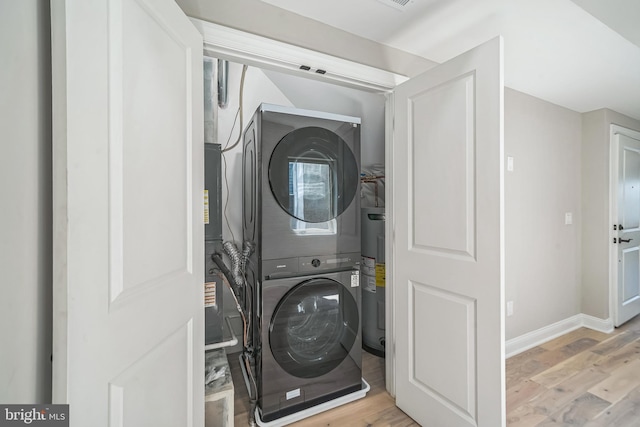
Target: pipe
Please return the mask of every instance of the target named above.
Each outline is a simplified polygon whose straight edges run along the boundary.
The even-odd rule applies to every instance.
[[[377,175],[373,176],[369,175],[366,175],[361,177],[361,182],[364,183],[373,183],[374,185],[374,193],[375,207],[379,207],[378,198],[379,198],[378,191],[378,183],[380,179],[384,179],[386,177],[383,175]]]
[[[218,106],[223,109],[227,108],[228,104],[228,86],[229,64],[228,60],[223,60],[219,59],[217,68],[218,74],[217,78],[218,96]]]

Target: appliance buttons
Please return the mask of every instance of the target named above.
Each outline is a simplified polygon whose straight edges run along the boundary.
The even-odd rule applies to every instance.
[[[319,267],[321,263],[321,261],[320,260],[316,258],[311,261],[312,266],[315,267]]]

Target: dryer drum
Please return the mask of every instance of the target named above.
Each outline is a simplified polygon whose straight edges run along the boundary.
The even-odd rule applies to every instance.
[[[330,221],[343,213],[352,201],[357,191],[359,178],[356,159],[344,140],[334,132],[318,127],[310,126],[297,129],[287,134],[279,141],[274,150],[269,163],[269,181],[272,193],[282,209],[295,218],[301,221],[315,223]]]
[[[357,303],[351,294],[338,282],[323,278],[315,278],[300,284],[289,291],[278,304],[271,319],[269,330],[269,337],[272,354],[281,368],[291,375],[301,378],[312,378],[324,375],[336,368],[347,357],[356,340],[359,326],[359,320]]]

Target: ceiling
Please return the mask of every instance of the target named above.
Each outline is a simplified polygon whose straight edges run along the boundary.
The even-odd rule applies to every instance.
[[[441,63],[500,34],[504,37],[505,85],[512,88],[579,112],[608,108],[640,120],[640,0],[447,0],[409,0],[400,10],[385,3],[404,3],[406,0],[325,0],[314,2],[295,0],[261,0],[267,3],[377,42]]]

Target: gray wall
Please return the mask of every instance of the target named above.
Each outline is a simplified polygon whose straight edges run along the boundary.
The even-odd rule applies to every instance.
[[[581,278],[580,233],[581,215],[581,114],[516,91],[505,88],[505,155],[514,157],[514,172],[505,172],[505,203],[506,301],[514,301],[514,315],[506,318],[506,339],[511,339],[580,313]],[[573,216],[573,225],[565,225],[565,215],[570,211]]]
[[[292,44],[404,75],[414,76],[436,64],[431,61],[363,38],[316,21],[290,12],[258,0],[175,0],[188,16],[223,25],[276,40]]]
[[[614,123],[640,132],[640,122],[606,108],[583,114],[582,137],[583,142],[582,159],[582,181],[583,185],[582,204],[583,215],[582,240],[583,279],[582,308],[583,313],[602,319],[609,319],[609,230],[612,225],[609,219],[609,199],[610,125]]]
[[[49,2],[38,0],[0,0],[0,55],[2,62],[0,69],[0,194],[2,205],[0,212],[0,393],[0,403],[46,403],[51,401],[51,253],[51,101],[50,32]]]

